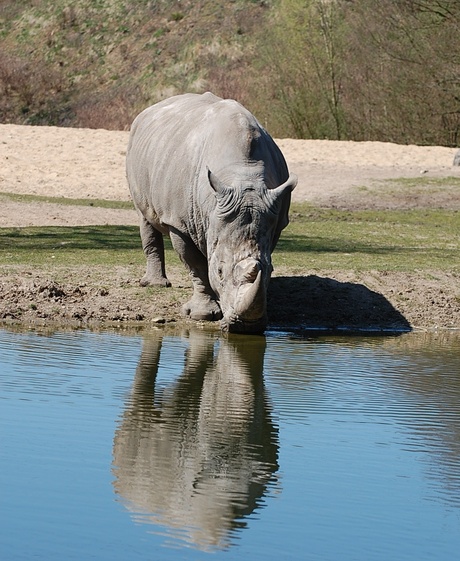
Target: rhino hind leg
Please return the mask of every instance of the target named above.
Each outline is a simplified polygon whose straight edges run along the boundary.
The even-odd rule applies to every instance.
[[[173,247],[179,255],[181,260],[189,271],[193,284],[193,293],[192,297],[182,308],[182,314],[194,320],[216,321],[222,319],[222,313],[214,292],[210,286],[208,278],[208,266],[206,257],[202,254],[190,239],[176,231],[170,231],[170,235]]]
[[[140,233],[143,249],[147,262],[146,272],[144,276],[140,281],[141,286],[159,286],[170,287],[172,283],[166,278],[165,267],[164,242],[162,233],[153,227],[146,219],[142,217],[140,227]]]

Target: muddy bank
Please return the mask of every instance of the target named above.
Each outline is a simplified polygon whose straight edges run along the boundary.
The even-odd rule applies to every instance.
[[[307,271],[301,276],[292,276],[286,273],[272,278],[268,297],[269,323],[271,328],[290,328],[348,330],[404,331],[414,329],[460,329],[460,302],[459,293],[460,279],[456,274],[433,271],[429,279],[426,274],[387,273],[378,271],[363,273],[328,271]],[[120,268],[116,271],[96,271],[88,266],[64,270],[36,272],[19,268],[15,271],[3,272],[0,279],[0,321],[11,324],[40,325],[51,323],[79,326],[94,326],[132,324],[144,326],[185,321],[180,314],[181,305],[191,296],[191,284],[179,268],[169,275],[174,285],[168,289],[139,287],[138,280],[142,273],[141,269]]]

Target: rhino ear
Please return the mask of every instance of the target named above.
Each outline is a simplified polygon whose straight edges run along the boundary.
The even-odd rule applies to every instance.
[[[221,181],[219,179],[215,174],[214,175],[208,167],[207,169],[208,181],[215,192],[219,195],[224,195],[228,189],[226,185]]]

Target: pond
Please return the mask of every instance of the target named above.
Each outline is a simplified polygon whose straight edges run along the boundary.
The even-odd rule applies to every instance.
[[[33,331],[0,330],[0,524],[0,558],[7,560],[190,560],[215,559],[357,561],[449,560],[457,557],[460,545],[460,333],[410,333],[393,336],[306,334],[268,332],[265,336],[221,336],[218,332],[158,328],[147,332]]]

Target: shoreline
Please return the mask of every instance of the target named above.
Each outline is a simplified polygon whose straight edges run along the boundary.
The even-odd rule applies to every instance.
[[[129,133],[113,131],[13,125],[0,125],[0,228],[18,228],[39,226],[138,225],[138,219],[135,210],[116,209],[8,199],[7,193],[79,199],[130,200],[123,167]],[[460,211],[460,167],[452,165],[457,148],[402,146],[389,143],[282,139],[278,141],[292,172],[298,174],[299,182],[293,193],[293,201],[331,208],[348,210],[425,209],[437,208],[454,213]],[[300,329],[335,328],[391,327],[391,322],[418,330],[460,329],[460,274],[454,266],[451,271],[416,271],[411,273],[379,271],[304,270],[299,277],[287,268],[280,272],[276,271],[272,281],[277,295],[268,302],[272,313],[271,325],[282,327],[298,325]],[[61,269],[47,265],[36,270],[27,266],[17,267],[2,263],[0,267],[0,320],[15,321],[27,325],[33,323],[74,322],[80,327],[95,322],[154,326],[155,319],[181,322],[180,304],[189,297],[192,288],[184,270],[174,272],[177,282],[171,292],[139,291],[138,280],[143,274],[142,268],[127,267],[115,274],[105,268],[69,266]],[[107,286],[110,299],[100,294],[101,286]],[[368,300],[360,310],[362,295]]]

